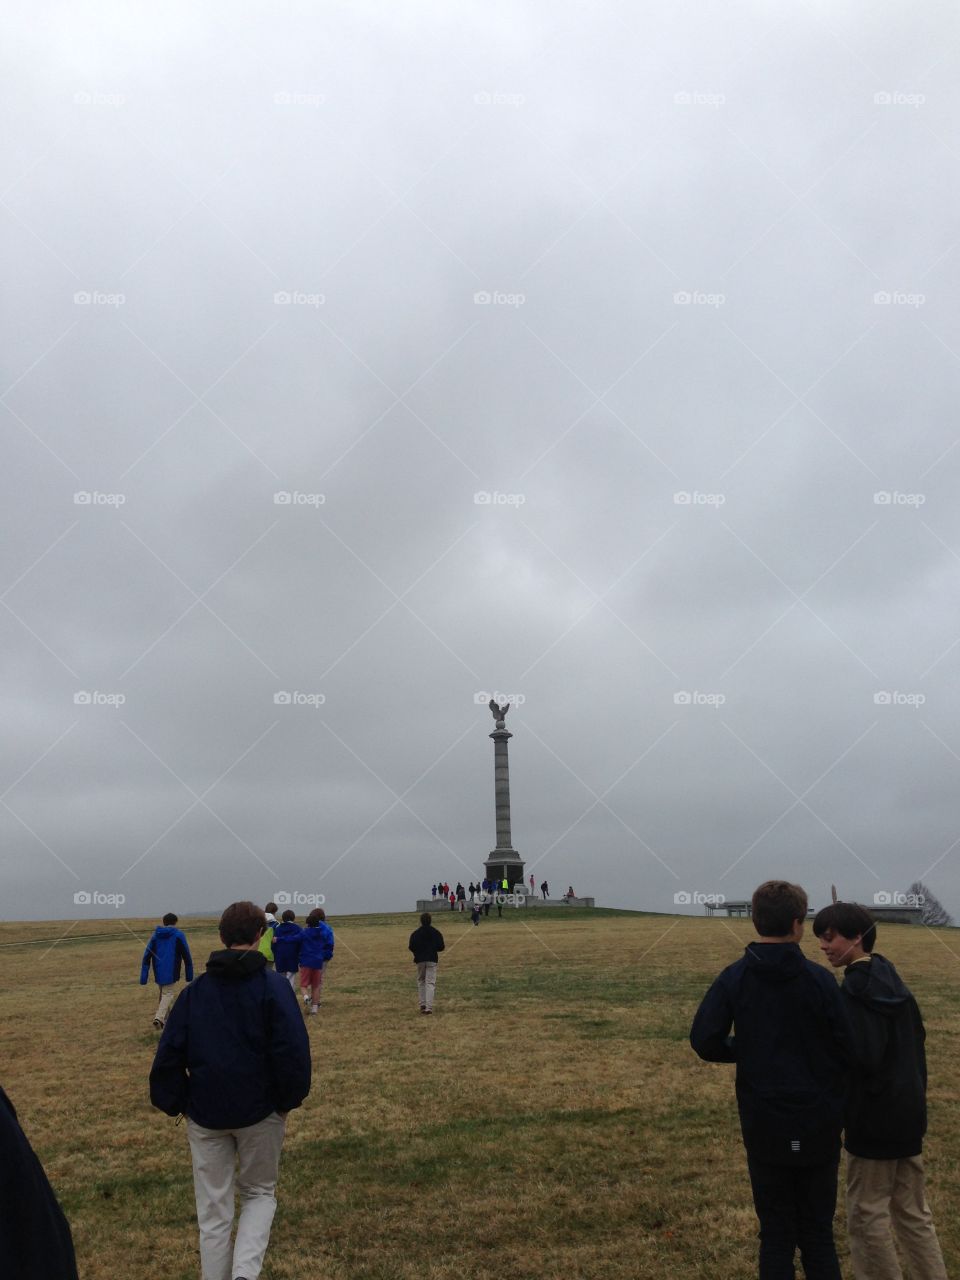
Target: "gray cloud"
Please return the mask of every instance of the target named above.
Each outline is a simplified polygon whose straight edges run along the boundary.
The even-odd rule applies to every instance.
[[[956,100],[948,10],[784,14],[746,3],[687,22],[673,10],[527,8],[524,12],[369,5],[286,17],[237,6],[136,13],[99,2],[40,22],[23,11],[4,76],[18,119],[8,139],[4,261],[2,634],[4,902],[8,915],[74,918],[77,889],[124,893],[129,914],[200,910],[286,888],[325,893],[334,913],[410,906],[434,879],[478,876],[494,838],[489,715],[475,693],[523,694],[511,716],[515,843],[536,874],[617,905],[669,910],[679,888],[741,896],[769,874],[800,879],[820,903],[833,883],[861,900],[924,877],[951,910],[960,910],[956,804],[959,527],[955,501],[960,342],[955,306]]]

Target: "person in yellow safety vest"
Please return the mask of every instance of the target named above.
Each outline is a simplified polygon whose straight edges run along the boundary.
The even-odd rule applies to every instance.
[[[273,937],[278,924],[276,916],[277,904],[270,902],[265,907],[267,926],[257,948],[266,958],[268,968],[274,968],[273,943]]]

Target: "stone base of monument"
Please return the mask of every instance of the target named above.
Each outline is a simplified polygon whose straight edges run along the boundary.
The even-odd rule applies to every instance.
[[[531,908],[540,907],[555,907],[562,906],[595,908],[595,897],[580,897],[568,898],[564,897],[559,899],[549,898],[545,900],[541,897],[528,899],[527,906]]]
[[[595,901],[594,897],[585,897],[550,899],[545,900],[541,897],[531,895],[528,890],[526,894],[518,892],[508,895],[504,905],[504,910],[533,909],[546,907],[583,908],[595,908]],[[446,914],[460,914],[460,904],[456,903],[452,912],[448,899],[438,898],[418,900],[416,906],[417,913],[428,912],[435,916]],[[468,900],[464,904],[464,915],[469,915],[473,904]],[[496,905],[491,898],[491,909]]]

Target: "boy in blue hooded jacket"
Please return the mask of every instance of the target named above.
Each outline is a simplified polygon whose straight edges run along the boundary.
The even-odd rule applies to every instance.
[[[325,967],[332,958],[334,951],[334,932],[326,922],[324,909],[318,907],[311,911],[307,918],[307,928],[302,931],[299,958],[301,987],[304,1003],[308,1008],[308,1012],[315,1015],[318,1011]]]
[[[295,993],[299,969],[299,960],[303,931],[295,922],[295,913],[290,909],[283,911],[281,921],[277,926],[273,935],[273,956],[276,972],[288,981]]]
[[[146,985],[151,967],[159,992],[159,1003],[153,1019],[153,1027],[162,1030],[176,994],[175,985],[180,980],[181,962],[185,965],[186,982],[193,981],[193,968],[192,959],[185,935],[177,928],[178,918],[175,913],[166,913],[163,918],[162,924],[156,928],[144,952],[141,965],[140,985]]]

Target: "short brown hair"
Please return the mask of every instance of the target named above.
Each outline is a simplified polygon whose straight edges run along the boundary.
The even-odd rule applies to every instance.
[[[325,911],[321,908],[317,907],[312,909],[307,918],[307,924],[313,928],[320,922],[325,920]]]
[[[296,917],[295,913],[291,909],[287,909],[282,914],[282,922],[291,922],[295,921]]]
[[[819,939],[827,930],[849,940],[860,935],[862,949],[867,953],[872,952],[876,937],[876,924],[869,912],[859,904],[839,901],[822,908],[813,920],[813,932]]]
[[[264,911],[252,901],[240,901],[232,904],[226,908],[219,921],[219,932],[222,943],[228,948],[236,944],[249,945],[256,941],[258,935],[265,931],[267,924]]]
[[[783,937],[791,932],[795,921],[806,919],[808,907],[808,896],[801,886],[781,880],[773,880],[762,883],[755,891],[752,897],[752,915],[754,926],[761,937]]]

